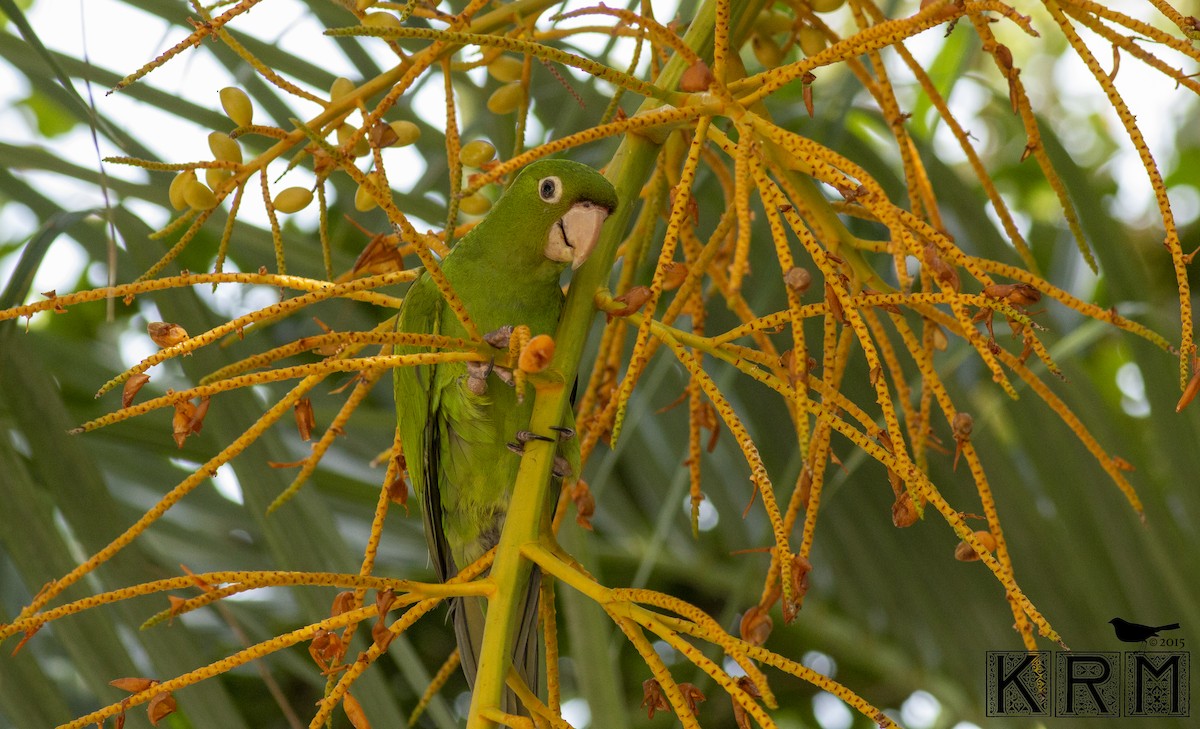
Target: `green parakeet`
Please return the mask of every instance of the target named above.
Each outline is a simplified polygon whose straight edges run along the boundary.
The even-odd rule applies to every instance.
[[[532,391],[519,401],[509,372],[485,365],[447,364],[400,368],[395,371],[395,395],[402,447],[415,497],[419,499],[432,560],[439,578],[446,581],[498,543],[519,466],[520,442],[536,436],[528,432],[533,402]],[[555,333],[564,300],[559,280],[568,263],[574,269],[586,260],[597,242],[604,220],[618,205],[614,187],[593,168],[566,160],[541,160],[526,166],[483,220],[454,246],[440,266],[479,331],[490,341],[505,346],[507,327],[525,324],[534,335]],[[466,332],[427,273],[413,282],[401,306],[397,330],[465,337]],[[473,687],[483,634],[484,599],[462,598],[452,601],[451,610],[465,675]],[[539,580],[535,571],[519,620],[513,662],[533,691],[537,691],[538,660],[536,630]],[[515,696],[506,690],[504,710],[523,714]],[[578,461],[578,444],[572,440],[563,444],[569,460]],[[416,347],[397,347],[399,353],[423,351]]]

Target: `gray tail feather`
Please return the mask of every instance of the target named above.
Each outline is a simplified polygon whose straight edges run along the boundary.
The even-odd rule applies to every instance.
[[[535,567],[531,573],[519,620],[513,651],[513,664],[531,691],[537,694],[540,674],[540,655],[538,649],[537,630],[541,572]],[[469,688],[474,689],[485,624],[484,598],[455,598],[451,603],[451,611],[463,669]],[[531,716],[515,693],[506,687],[500,708],[507,713],[520,716]]]

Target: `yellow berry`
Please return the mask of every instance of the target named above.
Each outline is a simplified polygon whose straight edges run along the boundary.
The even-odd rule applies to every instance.
[[[252,123],[253,113],[253,105],[249,97],[242,89],[235,87],[226,87],[220,90],[219,95],[222,106],[229,118],[239,127],[248,126]]]
[[[335,101],[353,92],[355,88],[355,84],[347,78],[339,77],[332,84],[330,90],[330,95],[331,101]]]
[[[487,107],[490,112],[497,115],[509,114],[517,110],[524,99],[524,89],[519,81],[514,81],[500,87],[492,93],[487,102]]]
[[[343,146],[347,144],[352,137],[359,131],[356,128],[348,124],[342,124],[337,130],[337,137],[339,146]],[[365,136],[360,136],[350,153],[355,157],[360,157],[370,153],[370,148]]]
[[[459,155],[459,159],[462,164],[471,167],[480,167],[493,159],[496,152],[495,147],[489,142],[482,140],[474,140],[462,146]]]
[[[215,190],[226,180],[232,176],[232,171],[228,169],[218,168],[207,168],[205,171],[206,182],[209,187]]]
[[[355,209],[361,212],[367,212],[378,206],[378,204],[374,196],[368,190],[366,184],[357,189],[354,200]],[[378,173],[371,173],[366,176],[366,181],[370,184],[378,188],[381,182]]]
[[[491,206],[491,201],[486,197],[478,192],[460,200],[459,209],[466,214],[474,216],[481,216],[487,213]]]
[[[391,146],[401,147],[413,144],[418,141],[421,135],[421,130],[415,123],[408,121],[393,122],[389,125],[391,129],[396,135],[396,139]]]
[[[755,19],[754,26],[757,32],[768,35],[773,35],[787,31],[792,25],[793,19],[790,15],[777,11],[768,11],[762,13]]]
[[[772,69],[778,67],[782,59],[782,51],[778,44],[771,38],[767,35],[755,34],[752,38],[752,48],[755,56],[764,69]]]
[[[809,5],[812,10],[817,13],[824,13],[836,10],[844,4],[845,0],[809,0]]]
[[[182,194],[187,205],[195,209],[209,209],[217,206],[217,199],[215,195],[208,187],[193,178],[183,189]]]
[[[375,4],[376,0],[357,0],[356,6],[359,11],[364,11],[371,7]]]
[[[182,210],[188,206],[183,194],[183,192],[187,185],[197,180],[196,174],[194,169],[187,169],[175,176],[170,184],[168,192],[169,197],[172,207],[176,210]]]
[[[503,83],[509,83],[520,79],[523,71],[523,62],[511,56],[500,55],[488,65],[488,71],[494,78]]]
[[[372,12],[366,14],[362,20],[362,24],[368,27],[391,28],[398,28],[403,26],[398,17],[389,12]]]
[[[278,212],[287,214],[299,212],[308,206],[313,201],[313,192],[307,188],[299,187],[289,187],[276,195],[272,203]]]
[[[800,47],[806,57],[810,57],[824,50],[827,44],[827,39],[824,33],[815,27],[806,25],[799,30],[797,34],[797,40]]]
[[[239,144],[228,135],[221,132],[213,132],[209,134],[208,140],[209,146],[216,160],[232,162],[240,164],[243,160],[241,149]]]

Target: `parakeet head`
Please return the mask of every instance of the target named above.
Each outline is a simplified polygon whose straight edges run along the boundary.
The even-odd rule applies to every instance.
[[[573,269],[578,268],[589,256],[597,243],[603,222],[616,207],[618,200],[612,184],[598,172],[589,166],[568,160],[539,160],[525,167],[518,175],[492,213],[511,207],[522,216],[517,223],[523,235],[532,235],[546,259],[560,263],[570,263]]]

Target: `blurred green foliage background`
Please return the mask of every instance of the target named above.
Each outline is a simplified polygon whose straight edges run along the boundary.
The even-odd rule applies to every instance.
[[[1073,649],[1122,650],[1106,622],[1116,615],[1152,625],[1179,621],[1189,649],[1200,626],[1200,405],[1176,415],[1178,363],[1162,351],[1050,302],[1039,319],[1068,380],[1051,384],[1107,448],[1137,467],[1131,478],[1147,508],[1144,525],[1071,433],[1032,393],[1009,402],[961,341],[939,361],[953,395],[975,415],[974,440],[992,482],[1020,584]],[[205,130],[228,130],[215,90],[236,81],[277,125],[306,111],[254,76],[227,48],[208,43],[114,98],[103,93],[134,67],[105,65],[107,47],[138,36],[145,60],[191,30],[182,0],[63,4],[1,1],[9,16],[0,37],[0,280],[5,308],[56,286],[61,293],[105,284],[110,243],[100,211],[111,205],[118,281],[132,280],[165,250],[146,234],[166,221],[168,176],[99,165],[91,129],[102,152],[179,161],[201,157]],[[118,535],[164,492],[249,425],[277,390],[230,393],[215,401],[202,434],[176,450],[165,412],[72,438],[66,429],[117,407],[115,394],[93,400],[95,388],[148,352],[145,323],[165,319],[198,331],[273,300],[275,291],[224,285],[218,290],[173,291],[116,304],[112,320],[99,303],[0,327],[0,618],[13,617],[42,586]],[[983,717],[984,652],[1021,648],[1002,589],[980,564],[954,561],[955,536],[935,514],[908,530],[892,527],[886,472],[846,442],[834,442],[844,467],[831,466],[813,556],[812,588],[795,625],[777,625],[767,647],[822,669],[913,728],[1036,725]],[[1174,283],[1145,180],[1100,93],[1053,42],[1012,45],[1041,116],[1043,137],[1070,191],[1103,270],[1093,277],[1079,258],[1048,187],[1032,162],[1020,163],[1025,134],[975,36],[964,26],[943,39],[941,28],[922,36],[919,57],[955,103],[1050,282],[1178,338]],[[693,601],[730,628],[757,598],[768,556],[741,552],[771,543],[766,519],[751,508],[747,468],[727,433],[704,463],[707,505],[699,538],[692,538],[686,505],[686,413],[662,409],[680,394],[687,378],[676,362],[659,355],[637,391],[620,444],[593,457],[587,477],[598,501],[594,533],[566,526],[561,541],[606,585],[649,586]],[[308,453],[290,426],[279,426],[68,596],[73,597],[192,570],[287,569],[356,571],[383,473],[368,462],[392,442],[391,388],[378,387],[300,496],[267,518],[264,507],[289,483],[291,473],[268,467]],[[159,599],[122,603],[53,624],[14,657],[0,656],[0,727],[49,727],[121,697],[107,681],[129,675],[174,676],[326,613],[334,590],[265,590],[145,632],[136,627],[165,604]],[[646,667],[600,613],[562,588],[564,674],[578,726],[609,727],[669,726],[637,709]],[[364,41],[320,38],[319,29],[351,22],[336,3],[270,0],[232,32],[278,71],[311,89],[327,90],[337,74],[367,78],[381,69]],[[851,75],[835,70],[816,85],[816,118],[808,119],[798,90],[782,92],[770,105],[777,122],[840,150],[903,196],[885,122]],[[951,233],[968,252],[1015,262],[969,169],[913,83],[894,77]],[[1185,91],[1156,92],[1126,59],[1117,81],[1156,133],[1151,141],[1178,206],[1185,251],[1200,245],[1200,112]],[[356,691],[376,726],[400,726],[454,640],[439,614],[408,635]],[[246,668],[182,692],[171,727],[286,727],[289,721],[257,671]],[[443,219],[448,186],[440,121],[420,92],[397,115],[423,127],[411,170],[397,204],[430,225]],[[751,428],[776,484],[794,483],[801,462],[774,394],[715,365],[713,372]],[[564,71],[582,106],[566,98],[559,80],[535,64],[531,141],[553,138],[594,124],[612,95],[608,85]],[[230,361],[318,331],[309,318],[294,318],[249,334],[244,340],[157,368],[150,389],[180,386]],[[775,677],[780,727],[835,729],[869,724],[804,683]],[[430,578],[419,519],[395,508],[387,524],[377,573]],[[261,665],[304,725],[324,681],[299,647]],[[352,210],[353,188],[337,182],[329,216],[335,271],[347,270],[367,240],[346,218],[380,231],[384,216]],[[455,78],[464,138],[485,137],[510,150],[513,130],[482,108],[496,81],[475,74]],[[314,217],[296,216],[286,226],[290,273],[323,277]],[[230,261],[246,271],[273,261],[269,232],[248,217],[235,234]],[[947,456],[931,459],[932,479],[959,509],[978,510],[970,476]],[[328,302],[309,313],[337,329],[368,328],[392,313],[349,302]],[[210,270],[222,221],[213,221],[178,263],[193,271]],[[421,725],[455,727],[465,685],[456,677]],[[727,700],[699,672],[688,678],[715,699],[700,716],[709,726],[731,726]],[[628,45],[602,38],[582,51],[624,68]],[[312,395],[318,424],[328,423],[343,400],[326,389]],[[578,150],[575,159],[600,166],[616,147],[612,140]],[[737,321],[715,303],[710,332]],[[1184,727],[1187,721],[1130,721],[1130,726]],[[435,73],[424,81],[437,105],[442,80]],[[763,292],[755,311],[782,309]],[[702,177],[698,195],[715,194],[715,180]],[[851,372],[846,381],[866,388],[866,372]]]

